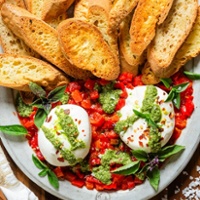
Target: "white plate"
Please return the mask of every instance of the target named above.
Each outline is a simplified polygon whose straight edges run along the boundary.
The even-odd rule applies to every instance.
[[[9,154],[17,165],[26,175],[28,177],[39,186],[45,190],[59,198],[67,200],[69,199],[78,200],[104,200],[102,199],[110,200],[133,199],[141,200],[144,199],[148,199],[154,196],[160,192],[168,186],[181,172],[185,167],[191,158],[199,143],[200,139],[200,125],[199,121],[200,117],[200,103],[199,99],[200,89],[200,81],[194,81],[194,99],[195,109],[193,113],[191,118],[188,120],[186,129],[183,130],[181,136],[177,141],[177,144],[184,145],[186,148],[182,154],[175,156],[168,160],[162,168],[161,171],[161,180],[159,185],[159,189],[157,193],[153,190],[148,181],[141,185],[137,186],[133,189],[129,191],[107,192],[99,192],[95,190],[91,191],[86,189],[85,187],[81,189],[73,186],[67,181],[60,181],[60,186],[59,190],[54,190],[46,178],[42,178],[38,176],[39,170],[35,166],[32,161],[31,156],[33,152],[28,143],[24,137],[16,137],[5,135],[1,133],[0,134],[4,145]],[[0,125],[7,125],[19,123],[19,121],[15,114],[16,112],[13,102],[13,92],[11,89],[7,89],[3,87],[0,87]],[[187,64],[186,68],[193,72],[200,73],[200,56],[199,56]]]

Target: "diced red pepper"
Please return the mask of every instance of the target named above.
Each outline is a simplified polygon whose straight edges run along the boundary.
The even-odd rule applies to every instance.
[[[78,179],[74,179],[76,180],[71,181],[71,184],[77,187],[82,188],[85,184],[85,180]]]
[[[70,82],[67,87],[66,90],[66,91],[71,93],[72,92],[75,90],[79,90],[80,92],[81,86],[78,82]]]
[[[90,115],[90,123],[95,126],[100,127],[102,124],[103,126],[104,120],[105,122],[104,116],[100,114],[97,112],[93,113]]]
[[[66,171],[64,174],[64,177],[65,179],[70,181],[70,182],[76,179],[77,177],[74,173],[70,171]]]
[[[83,99],[81,92],[79,90],[75,90],[73,91],[72,91],[71,95],[75,102],[78,103],[82,101]]]
[[[96,82],[95,80],[88,79],[87,81],[86,79],[86,83],[85,81],[84,87],[90,90],[93,90]]]
[[[99,94],[97,90],[92,90],[94,91],[90,92],[90,98],[93,100],[95,100],[99,98]]]
[[[125,104],[125,99],[119,99],[119,100],[116,106],[115,105],[115,109],[116,111],[121,109]]]
[[[62,167],[57,167],[53,170],[54,172],[58,178],[63,177],[64,177],[64,174],[61,168]]]

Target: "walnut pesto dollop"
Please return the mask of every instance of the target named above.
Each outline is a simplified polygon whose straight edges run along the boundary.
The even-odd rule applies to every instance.
[[[39,147],[43,155],[48,162],[53,165],[58,166],[72,166],[80,162],[85,158],[89,151],[91,140],[91,130],[88,115],[86,111],[82,108],[76,105],[66,104],[68,105],[64,105],[58,106],[52,109],[43,125],[39,131],[38,139]]]

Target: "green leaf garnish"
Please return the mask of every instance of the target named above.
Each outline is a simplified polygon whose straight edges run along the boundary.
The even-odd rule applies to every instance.
[[[49,169],[48,166],[41,162],[36,156],[32,155],[32,158],[33,162],[38,169],[42,169],[40,170],[42,171],[37,174],[41,177],[43,177],[47,175],[49,183],[56,189],[60,188],[59,187],[59,182],[57,177],[54,172]]]
[[[166,88],[170,88],[170,87],[172,83],[172,79],[170,78],[162,78],[160,79],[162,83],[163,83]]]
[[[35,125],[39,128],[42,126],[48,114],[46,113],[44,109],[39,108],[35,116],[34,121]]]
[[[44,176],[48,175],[48,169],[44,169],[38,174],[40,177],[44,177]]]
[[[60,188],[59,187],[59,182],[57,177],[54,172],[53,172],[50,170],[49,169],[47,175],[48,173],[48,179],[50,184],[56,189]]]
[[[140,165],[140,161],[134,161],[136,162],[132,162],[128,164],[118,168],[117,169],[112,171],[114,173],[120,174],[122,175],[126,175],[135,174],[138,170]]]
[[[132,150],[132,153],[135,158],[138,158],[136,159],[144,162],[146,162],[148,160],[148,156],[146,152],[142,150]]]
[[[139,117],[145,119],[148,125],[154,128],[158,128],[159,127],[158,124],[157,124],[152,120],[150,115],[147,113],[142,113],[134,109],[133,110],[134,114]]]
[[[190,79],[193,80],[199,80],[200,78],[200,74],[195,73],[187,71],[182,72]]]
[[[44,97],[45,97],[46,93],[46,91],[40,86],[35,83],[31,82],[30,81],[29,86],[30,90],[37,96],[41,98]]]
[[[47,167],[44,163],[39,160],[36,156],[32,155],[32,160],[35,165],[38,169],[46,169]]]
[[[160,178],[160,172],[158,168],[159,167],[154,167],[152,171],[148,170],[147,173],[147,177],[151,185],[155,190],[156,192],[158,189]]]
[[[175,107],[178,109],[180,108],[180,101],[181,103],[180,93],[186,90],[190,83],[188,82],[187,82],[173,86],[168,95],[167,99],[164,101],[167,102],[172,101]]]
[[[47,97],[48,98],[50,102],[55,102],[59,100],[63,97],[66,87],[67,86],[60,86],[56,88],[49,93]]]
[[[35,116],[34,122],[37,127],[40,128],[45,120],[50,111],[52,106],[51,103],[59,101],[64,95],[64,91],[65,93],[66,86],[60,86],[49,92],[49,93],[46,97],[46,93],[44,89],[43,91],[43,88],[35,83],[32,83],[32,81],[29,85],[30,88],[33,93],[38,97],[31,105],[36,107],[38,108],[37,112]]]
[[[163,148],[158,152],[158,156],[160,161],[163,161],[171,156],[180,152],[184,150],[185,148],[184,146],[178,145],[170,145],[172,146],[167,146]]]
[[[4,125],[6,126],[0,126],[0,131],[1,131],[6,134],[15,136],[26,135],[28,132],[26,128],[21,125],[8,125],[10,126]]]

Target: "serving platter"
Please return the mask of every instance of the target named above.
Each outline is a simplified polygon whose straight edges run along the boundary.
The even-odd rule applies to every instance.
[[[148,181],[145,181],[144,184],[137,186],[132,190],[112,192],[99,192],[95,190],[88,190],[84,187],[85,188],[78,188],[73,186],[67,181],[60,181],[60,185],[59,190],[53,189],[46,178],[42,178],[38,176],[39,170],[35,166],[32,161],[32,156],[33,152],[27,141],[24,137],[9,136],[2,133],[0,133],[1,138],[4,145],[9,154],[14,161],[17,165],[26,175],[30,179],[43,189],[55,196],[61,199],[83,200],[88,199],[95,200],[93,199],[99,200],[103,199],[110,200],[114,200],[129,199],[133,198],[140,200],[144,199],[148,199],[156,195],[170,184],[181,172],[187,164],[192,156],[198,145],[200,140],[200,123],[198,123],[200,116],[200,103],[199,99],[200,89],[200,81],[194,81],[193,88],[194,86],[194,99],[195,109],[191,117],[187,123],[187,127],[183,130],[181,135],[176,143],[185,146],[184,152],[178,155],[172,157],[162,166],[161,171],[161,178],[158,191],[156,193],[150,185]],[[16,111],[14,105],[14,91],[8,88],[0,87],[0,125],[4,125],[19,124],[19,121],[16,115]],[[200,73],[200,56],[190,61],[185,67],[188,70],[196,73]],[[1,48],[0,52],[2,52]]]

